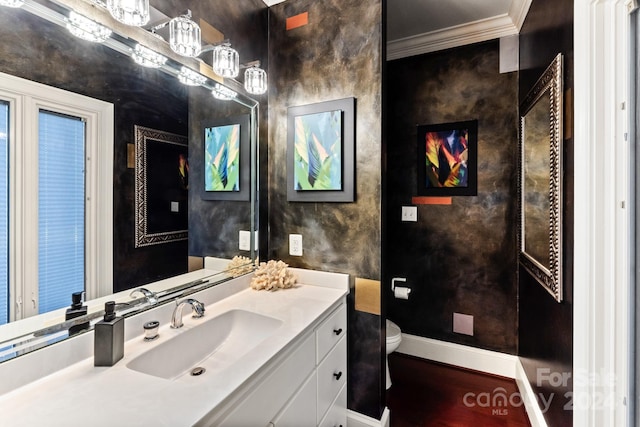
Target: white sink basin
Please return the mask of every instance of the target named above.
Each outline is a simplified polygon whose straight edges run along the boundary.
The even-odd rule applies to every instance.
[[[204,377],[227,368],[271,335],[284,322],[274,318],[242,310],[232,310],[210,319],[200,319],[202,323],[184,330],[178,330],[177,335],[140,355],[127,364],[127,368],[161,378],[170,379],[178,378],[198,367],[205,368]]]

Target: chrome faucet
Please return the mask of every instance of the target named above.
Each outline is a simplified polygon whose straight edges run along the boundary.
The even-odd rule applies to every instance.
[[[132,297],[133,298],[136,293],[139,293],[143,295],[146,300],[149,304],[149,305],[153,305],[157,304],[158,300],[156,293],[152,292],[147,289],[143,287],[134,290],[130,293],[130,297]]]
[[[204,316],[205,309],[204,304],[196,300],[191,298],[187,298],[179,302],[176,298],[176,306],[173,313],[170,325],[171,328],[181,328],[183,325],[182,316],[182,312],[185,305],[191,305],[192,307],[193,318],[200,318]]]

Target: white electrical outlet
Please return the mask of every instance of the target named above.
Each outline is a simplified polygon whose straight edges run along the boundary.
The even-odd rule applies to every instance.
[[[289,234],[289,254],[293,256],[303,256],[303,251],[302,234]]]
[[[171,212],[175,212],[173,213],[179,212],[179,202],[173,201],[172,200],[170,204],[171,208]]]
[[[251,235],[250,231],[239,230],[239,250],[249,251],[251,247],[250,241]]]
[[[402,221],[406,221],[417,222],[417,207],[415,206],[402,206]]]

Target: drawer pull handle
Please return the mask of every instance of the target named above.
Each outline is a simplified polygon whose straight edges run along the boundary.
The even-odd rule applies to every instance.
[[[341,378],[342,374],[341,370],[340,372],[332,374],[334,375],[332,376],[334,376],[336,380],[339,380]]]
[[[343,329],[341,328],[337,329],[334,329],[333,331],[336,335],[340,335],[342,333]]]

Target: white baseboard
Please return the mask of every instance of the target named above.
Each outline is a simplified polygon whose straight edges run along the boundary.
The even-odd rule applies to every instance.
[[[348,427],[389,427],[389,420],[390,412],[386,406],[380,420],[366,416],[357,412],[351,410],[347,410],[347,423]]]
[[[527,378],[523,367],[518,357],[513,355],[466,346],[402,333],[402,342],[396,351],[400,353],[487,373],[510,378],[515,380],[529,419],[533,427],[548,427],[534,392]]]
[[[403,333],[401,343],[397,351],[401,353],[426,359],[470,369],[514,379],[516,378],[516,363],[518,360],[517,356],[483,349],[421,337]]]
[[[533,390],[527,377],[523,367],[519,359],[518,358],[516,365],[516,382],[529,419],[531,423],[532,427],[548,427]]]

